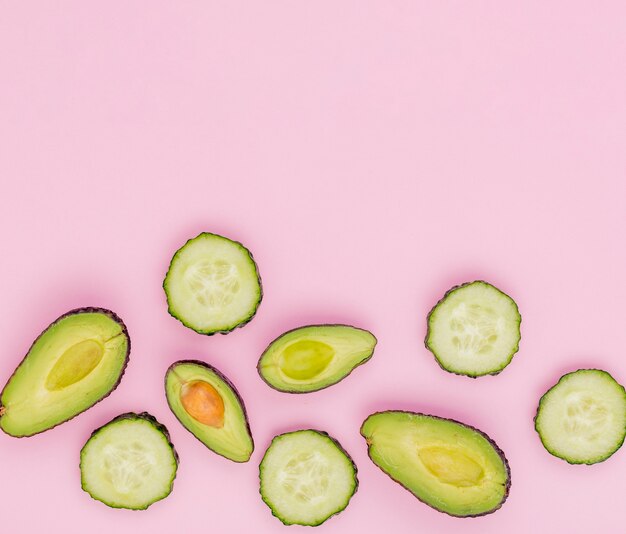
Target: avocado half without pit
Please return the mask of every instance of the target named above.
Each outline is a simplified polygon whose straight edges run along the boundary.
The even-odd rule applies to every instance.
[[[370,415],[362,425],[361,432],[367,443],[369,456],[380,469],[423,502],[437,510],[458,517],[472,517],[491,513],[500,508],[508,496],[511,482],[508,462],[500,448],[484,433],[474,428],[456,421],[418,413],[399,411],[386,411]]]
[[[182,425],[207,447],[218,454],[236,462],[248,462],[254,449],[254,445],[243,400],[232,383],[219,371],[206,363],[194,360],[185,360],[174,363],[168,370],[165,379],[165,390],[168,403],[172,411]]]
[[[130,341],[126,327],[120,318],[109,310],[98,308],[82,308],[68,312],[60,317],[44,330],[36,340],[5,386],[0,397],[0,427],[5,433],[17,437],[31,436],[49,429],[66,421],[86,410],[110,394],[119,384],[129,358]]]
[[[365,330],[346,325],[311,325],[294,329],[283,334],[273,341],[262,354],[257,366],[261,378],[271,387],[280,391],[291,393],[305,393],[321,390],[342,380],[357,367],[365,363],[372,357],[377,341],[373,334]]]

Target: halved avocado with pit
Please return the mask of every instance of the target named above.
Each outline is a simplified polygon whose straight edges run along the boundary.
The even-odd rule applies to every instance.
[[[491,513],[500,508],[508,496],[510,485],[510,471],[506,457],[496,444],[484,433],[472,427],[456,421],[419,413],[399,411],[387,411],[373,414],[366,419],[361,428],[361,434],[367,439],[369,457],[380,469],[423,502],[439,511],[458,517],[473,517]]]
[[[165,382],[166,397],[171,410],[184,427],[206,446],[218,454],[236,462],[248,462],[254,449],[254,445],[243,401],[233,384],[215,368],[203,362],[194,360],[183,360],[172,364],[166,373]]]
[[[130,347],[130,341],[126,327],[120,318],[109,310],[98,308],[81,308],[66,313],[51,324],[36,340],[5,386],[0,397],[0,427],[5,433],[17,437],[31,436],[49,429],[70,419],[89,408],[110,394],[118,385],[128,362]]]
[[[261,378],[271,387],[280,391],[292,393],[303,393],[317,391],[337,383],[350,374],[356,367],[365,363],[372,357],[377,341],[374,335],[366,330],[346,325],[311,325],[294,329],[285,333],[273,341],[262,354],[257,366]]]

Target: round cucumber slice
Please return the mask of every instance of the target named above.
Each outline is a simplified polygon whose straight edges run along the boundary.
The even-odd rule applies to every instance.
[[[535,420],[535,428],[546,450],[555,456],[573,464],[592,464],[604,461],[616,452],[622,445],[626,436],[626,390],[606,371],[594,369],[582,369],[563,375],[558,382],[544,394],[540,400]]]
[[[122,508],[141,510],[148,508],[151,504],[168,496],[172,490],[178,464],[178,456],[170,440],[168,430],[148,413],[126,413],[115,418],[105,425],[95,430],[82,449],[80,456],[80,464],[82,488],[94,498],[113,508]]]
[[[252,319],[262,299],[262,288],[257,266],[249,250],[240,243],[212,233],[202,233],[196,237],[187,241],[173,256],[163,284],[167,299],[169,313],[188,327],[201,334],[210,335],[217,333],[226,333],[244,325]]]
[[[473,377],[498,374],[508,365],[519,348],[521,316],[514,300],[491,284],[483,281],[477,281],[454,287],[448,291],[429,313],[427,321],[428,327],[425,344],[441,367],[448,372]]]
[[[358,487],[357,468],[350,457],[337,441],[330,437],[327,433],[314,430],[302,430],[275,436],[260,463],[260,492],[263,500],[269,507],[274,515],[286,525],[296,524],[310,526],[320,525],[329,518],[345,509]]]

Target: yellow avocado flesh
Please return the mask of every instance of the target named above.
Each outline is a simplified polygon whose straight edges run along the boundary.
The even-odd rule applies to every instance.
[[[129,341],[124,325],[108,310],[87,309],[72,312],[58,319],[39,336],[7,384],[2,393],[3,414],[0,420],[0,427],[8,434],[19,437],[32,435],[46,430],[71,418],[85,410],[110,393],[119,381],[128,359]]]
[[[275,339],[262,354],[258,364],[258,371],[264,381],[274,388],[286,392],[305,392],[316,391],[341,381],[356,367],[371,359],[376,343],[376,338],[368,331],[346,325],[311,325],[289,331]]]
[[[247,419],[242,400],[227,379],[217,370],[201,361],[178,361],[170,367],[166,375],[165,386],[167,400],[171,410],[184,427],[206,446],[218,454],[236,462],[245,462],[249,460],[254,448],[252,437],[249,431]]]
[[[496,510],[506,499],[510,483],[508,467],[503,455],[489,439],[479,431],[455,421],[409,412],[389,411],[371,415],[363,424],[361,431],[369,446],[369,454],[374,463],[393,479],[402,485],[422,501],[436,509],[460,517],[481,515]]]
[[[281,372],[290,378],[297,380],[306,380],[311,379],[317,376],[326,369],[331,362],[336,351],[328,344],[314,340],[300,340],[285,347],[279,359],[279,364]]]
[[[89,339],[79,342],[69,347],[57,361],[52,369],[46,378],[45,387],[51,391],[60,390],[81,380],[94,370],[104,355],[104,346],[96,340],[92,339]]]

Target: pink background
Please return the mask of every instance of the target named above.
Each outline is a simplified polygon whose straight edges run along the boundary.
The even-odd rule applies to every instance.
[[[309,426],[326,430],[342,442],[359,467],[360,488],[347,509],[319,528],[320,532],[614,533],[622,531],[626,450],[594,467],[574,467],[547,454],[531,425],[539,396],[566,371],[599,366],[626,383],[624,307],[626,296],[624,235],[626,187],[626,10],[623,2],[389,2],[338,1],[282,2],[84,2],[0,2],[0,143],[2,287],[0,382],[5,382],[38,333],[60,314],[79,306],[107,306],[126,320],[132,339],[131,361],[121,385],[109,398],[75,420],[34,438],[17,440],[0,434],[0,529],[4,532],[214,532],[292,532],[273,517],[258,495],[257,466],[273,434]],[[457,418],[485,430],[505,451],[511,464],[513,485],[509,501],[495,515],[465,520],[448,517],[421,504],[371,464],[358,428],[369,412],[396,407]],[[259,263],[266,296],[254,321],[228,336],[202,337],[168,316],[161,284],[172,253],[188,238],[204,230],[223,234],[247,244]],[[182,461],[172,495],[144,512],[113,510],[92,499],[79,488],[78,451],[94,428],[128,410],[151,412],[169,428]],[[478,278],[489,280],[516,299],[523,315],[521,351],[502,375],[474,380],[443,373],[423,346],[426,313],[449,286]],[[256,374],[255,363],[268,342],[288,328],[319,322],[346,322],[372,330],[380,340],[374,358],[341,383],[320,393],[292,397],[269,389]],[[162,381],[170,362],[195,357],[215,365],[236,383],[248,408],[257,449],[248,465],[234,464],[210,452],[179,425],[165,403]]]

